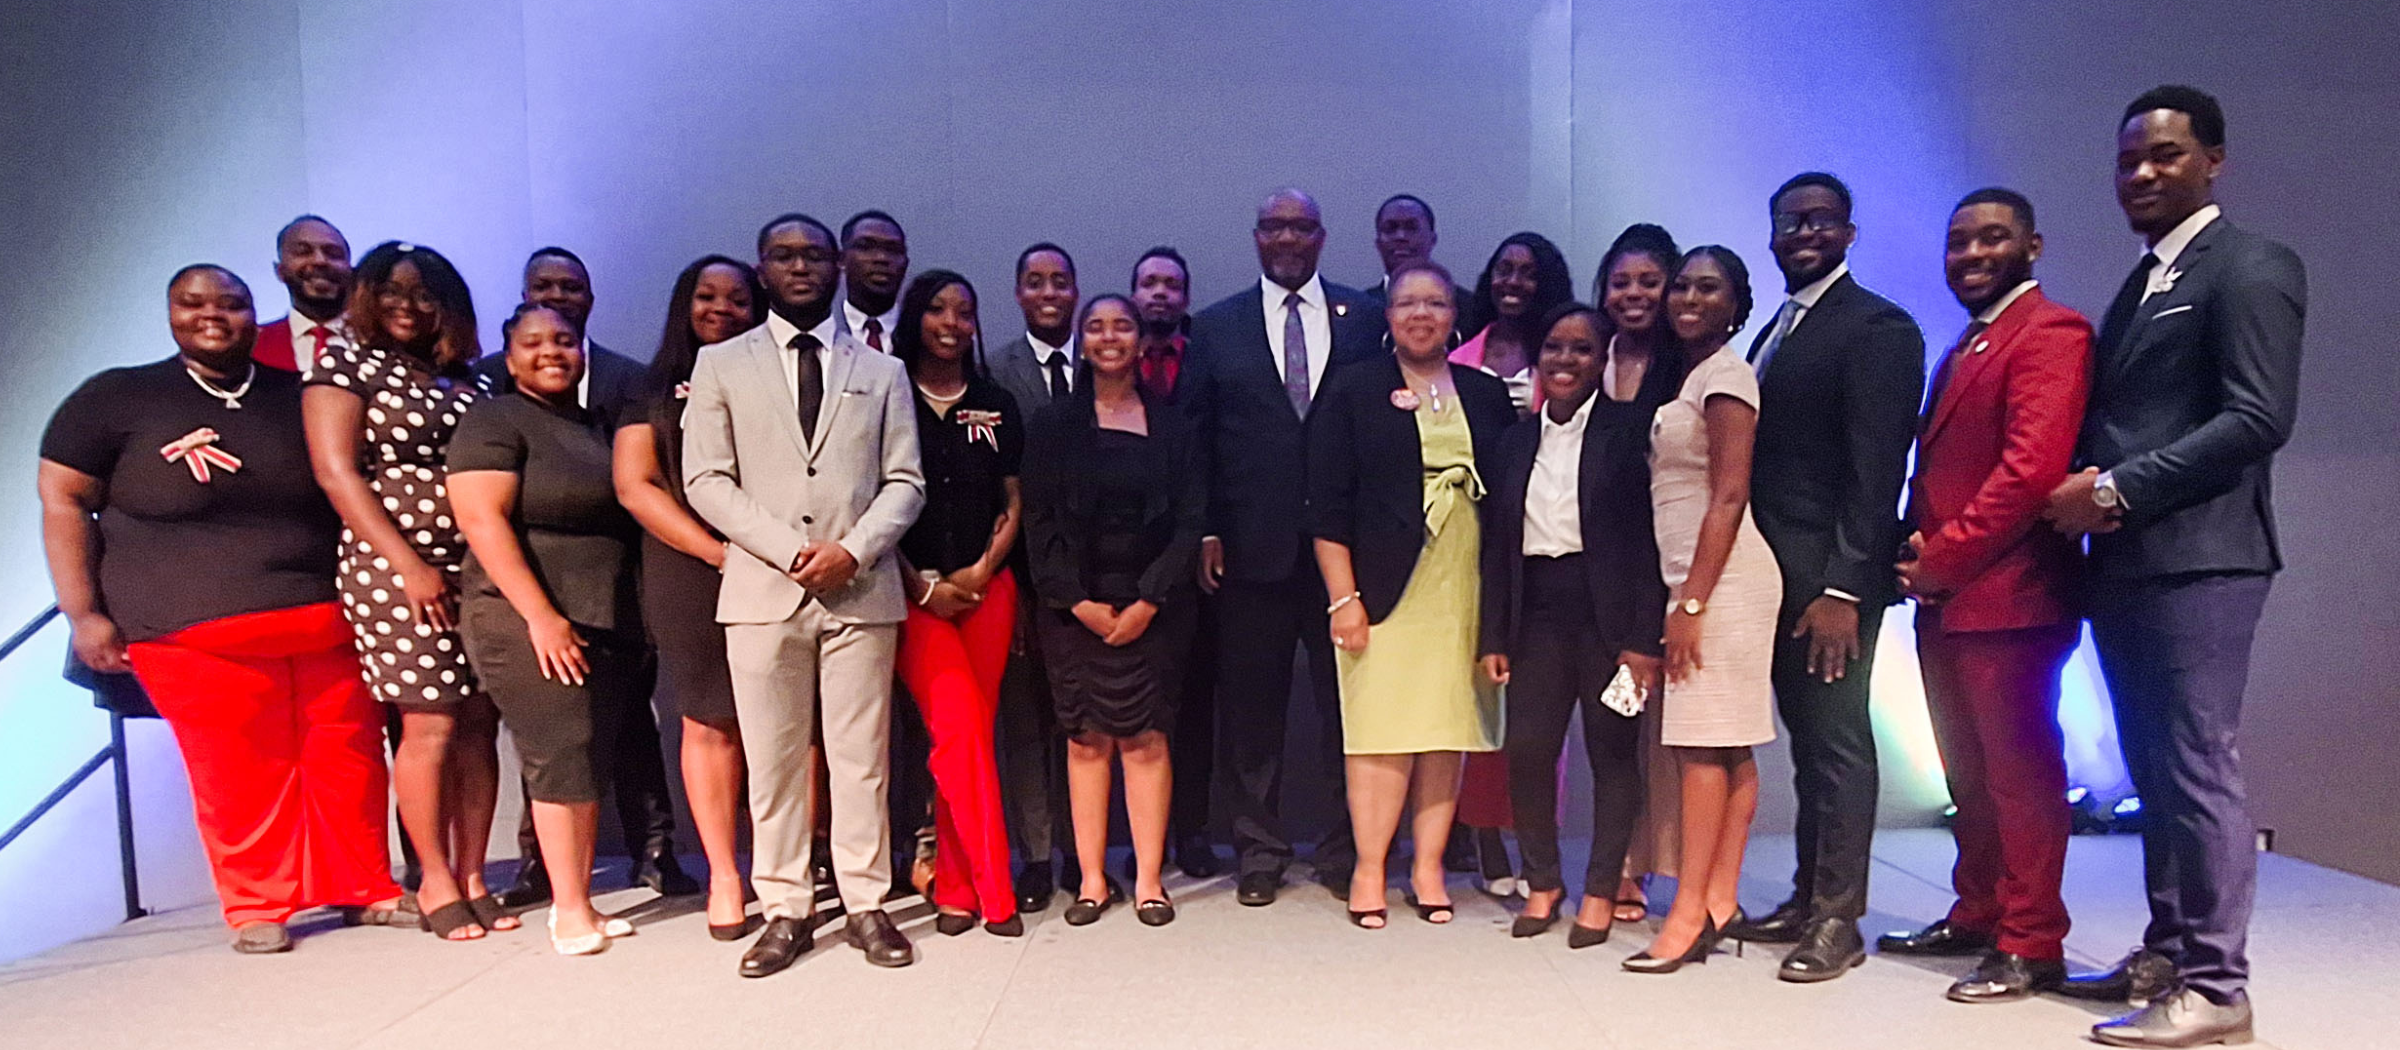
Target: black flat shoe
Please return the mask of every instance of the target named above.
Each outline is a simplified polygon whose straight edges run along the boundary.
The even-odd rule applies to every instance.
[[[1137,919],[1146,926],[1159,927],[1173,922],[1176,917],[1175,907],[1170,901],[1163,899],[1155,899],[1138,903],[1135,908]]]
[[[1690,964],[1705,964],[1724,934],[1716,926],[1712,918],[1704,919],[1704,929],[1690,947],[1679,956],[1663,959],[1654,956],[1646,949],[1624,960],[1620,967],[1630,972],[1649,974],[1671,974]]]
[[[1778,979],[1793,983],[1817,983],[1837,979],[1866,961],[1865,944],[1855,922],[1847,919],[1829,918],[1811,922],[1801,942],[1780,962]]]
[[[1242,875],[1237,881],[1236,898],[1241,905],[1251,907],[1261,907],[1275,903],[1281,879],[1273,872],[1251,872]]]
[[[987,933],[1004,938],[1014,938],[1023,936],[1025,932],[1025,925],[1021,915],[1012,915],[1008,918],[994,922],[984,922],[983,927]]]
[[[732,924],[708,924],[708,932],[712,939],[722,942],[740,941],[755,928],[756,923],[752,916],[745,915],[742,921]]]
[[[1363,929],[1381,929],[1388,925],[1388,909],[1379,908],[1364,911],[1352,910],[1347,912],[1351,924]],[[1374,920],[1371,926],[1368,920]]]
[[[915,961],[914,947],[893,923],[886,912],[879,909],[850,914],[846,919],[845,938],[850,946],[861,949],[870,965],[892,968],[908,966]]]
[[[967,914],[958,914],[939,912],[936,917],[935,928],[936,932],[944,936],[957,936],[962,935],[975,928],[976,922],[974,916]]]
[[[1108,899],[1092,900],[1078,897],[1065,911],[1064,918],[1069,926],[1085,926],[1096,922],[1109,908],[1112,902]]]
[[[1416,912],[1420,920],[1430,924],[1446,925],[1455,920],[1456,910],[1454,904],[1450,902],[1431,903],[1423,902],[1412,893],[1404,897],[1405,902]]]
[[[1222,873],[1222,866],[1212,844],[1205,837],[1191,836],[1180,841],[1175,848],[1174,861],[1179,870],[1188,877],[1198,879],[1212,878]]]
[[[2124,1002],[2139,1008],[2166,997],[2178,982],[2179,975],[2174,963],[2163,954],[2144,948],[2136,948],[2110,969],[2101,973],[2071,976],[2057,990],[2064,996],[2092,1001]]]
[[[496,895],[500,904],[513,911],[520,911],[549,902],[552,897],[552,888],[544,865],[538,856],[522,862],[511,885]]]
[[[1551,928],[1559,921],[1560,913],[1555,907],[1550,915],[1540,917],[1520,915],[1511,922],[1510,933],[1512,938],[1523,939],[1537,937]]]
[[[743,978],[763,978],[782,971],[813,948],[812,920],[793,917],[778,916],[767,919],[764,930],[741,958],[738,971]]]
[[[1743,916],[1725,930],[1725,935],[1734,940],[1753,943],[1798,943],[1809,924],[1808,912],[1803,904],[1793,901],[1780,905],[1766,916],[1754,919]]]
[[[2020,1001],[2056,988],[2065,981],[2066,971],[2063,960],[2036,960],[2011,953],[1994,950],[1987,954],[1973,971],[1953,984],[1945,995],[1950,1001],[1971,1004],[1998,1003]]]
[[[1613,926],[1593,929],[1576,922],[1569,927],[1568,946],[1571,950],[1578,950],[1606,943],[1612,934]]]
[[[1994,949],[1993,937],[1988,933],[1957,926],[1945,918],[1916,931],[1895,931],[1879,936],[1876,943],[1878,951],[1889,954],[1928,957],[1977,957]]]
[[[1033,862],[1026,865],[1015,881],[1020,912],[1037,913],[1046,910],[1051,904],[1056,891],[1051,866],[1048,862]]]

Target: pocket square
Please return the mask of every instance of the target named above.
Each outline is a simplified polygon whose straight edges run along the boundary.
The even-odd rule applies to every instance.
[[[2185,303],[2181,305],[2165,308],[2153,314],[2150,319],[2154,320],[2194,309],[2196,304]]]

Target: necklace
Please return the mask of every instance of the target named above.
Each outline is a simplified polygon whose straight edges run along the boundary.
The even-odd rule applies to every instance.
[[[255,362],[249,365],[244,379],[239,386],[229,391],[215,385],[202,375],[198,370],[187,363],[186,372],[198,386],[211,396],[221,400],[228,409],[239,410],[241,406],[240,398],[246,395],[251,387],[256,375]]]
[[[966,390],[966,384],[962,381],[955,390],[947,394],[938,393],[928,388],[922,383],[915,384],[920,393],[928,399],[933,401],[946,403],[956,401],[963,397]]]

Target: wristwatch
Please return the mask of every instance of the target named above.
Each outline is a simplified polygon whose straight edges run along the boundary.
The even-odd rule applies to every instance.
[[[1686,615],[1693,616],[1701,615],[1705,611],[1706,605],[1702,600],[1694,597],[1687,597],[1674,607]]]
[[[2104,472],[2096,480],[2092,495],[2094,503],[2103,510],[2115,511],[2121,509],[2123,504],[2121,494],[2112,476]]]

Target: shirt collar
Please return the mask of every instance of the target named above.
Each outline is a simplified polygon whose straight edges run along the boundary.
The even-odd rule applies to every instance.
[[[1325,309],[1326,299],[1321,274],[1312,274],[1309,279],[1297,292],[1303,305],[1320,310]],[[1262,274],[1260,281],[1265,305],[1271,310],[1280,310],[1287,294],[1291,294],[1292,289],[1288,289]]]
[[[767,323],[768,333],[778,348],[789,348],[793,337],[801,333],[798,327],[780,314],[769,310]],[[830,350],[837,335],[836,314],[829,312],[827,318],[806,333],[817,339],[821,347]]]
[[[331,339],[346,339],[346,330],[343,317],[338,316],[330,322],[319,322],[295,310],[290,313],[288,318],[291,333],[295,346],[308,337],[316,329],[322,327],[329,328]]]
[[[883,314],[869,315],[850,301],[846,292],[841,304],[842,314],[847,321],[849,330],[863,337],[865,323],[869,320],[879,321],[887,346],[895,326],[898,312],[898,302]]]
[[[1813,309],[1833,284],[1849,274],[1846,260],[1824,276],[1792,293],[1789,298],[1804,310]]]
[[[2030,279],[2021,282],[1983,310],[1975,314],[1973,320],[1987,327],[1994,323],[2004,312],[2026,293],[2038,287],[2038,281]]]
[[[1045,365],[1054,357],[1070,354],[1068,348],[1074,343],[1071,335],[1066,346],[1055,346],[1046,342],[1029,330],[1025,337],[1033,352],[1036,362]]]
[[[2221,207],[2210,203],[2185,219],[2146,251],[2159,259],[2157,270],[2161,273],[2172,270],[2178,258],[2202,230],[2221,216]]]
[[[1546,437],[1563,433],[1580,433],[1585,430],[1594,405],[1605,394],[1595,389],[1564,423],[1555,422],[1547,411],[1537,410],[1541,432]]]

